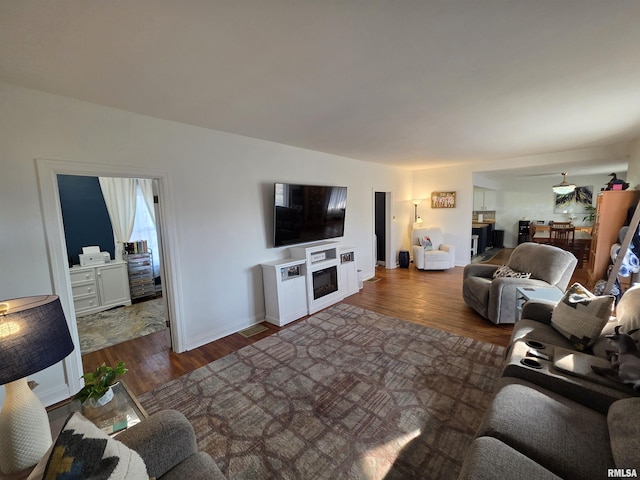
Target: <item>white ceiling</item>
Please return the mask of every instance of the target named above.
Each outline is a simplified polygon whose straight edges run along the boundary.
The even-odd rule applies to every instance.
[[[0,81],[46,91],[128,111],[373,162],[401,165],[412,169],[510,158],[613,144],[640,136],[640,0],[269,0],[0,0]],[[618,159],[600,159],[610,173]]]

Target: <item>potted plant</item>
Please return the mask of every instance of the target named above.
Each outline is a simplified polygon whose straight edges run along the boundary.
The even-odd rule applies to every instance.
[[[109,402],[113,397],[113,392],[111,388],[116,382],[117,377],[125,374],[128,370],[125,366],[124,362],[120,362],[114,367],[108,366],[104,362],[93,372],[85,373],[82,377],[85,381],[85,386],[73,397],[83,403],[87,402],[91,406],[102,406]]]
[[[587,214],[584,218],[583,216],[583,221],[587,221],[591,223],[593,223],[595,216],[595,212],[596,208],[590,205],[589,205],[585,207],[585,209]]]

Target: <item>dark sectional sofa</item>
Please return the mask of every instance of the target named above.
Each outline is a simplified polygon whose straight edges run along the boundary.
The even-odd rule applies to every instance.
[[[576,352],[571,343],[550,324],[554,303],[532,300],[524,305],[521,318],[515,325],[506,357],[502,376],[497,385],[493,399],[474,440],[465,457],[459,480],[516,480],[545,479],[588,480],[614,478],[637,478],[640,474],[640,395],[631,387],[592,373],[590,364],[611,366],[606,352],[611,346],[608,337],[619,324],[624,332],[640,327],[640,287],[634,287],[625,293],[617,308],[617,317],[608,322],[594,345],[585,353]],[[536,352],[546,352],[550,360],[532,357],[528,343],[537,347]],[[524,358],[534,362],[527,366],[520,362]]]

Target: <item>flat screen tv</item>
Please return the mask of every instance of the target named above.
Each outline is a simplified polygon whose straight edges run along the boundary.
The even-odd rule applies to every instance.
[[[279,247],[340,237],[344,235],[345,216],[347,195],[347,187],[341,186],[322,186],[281,183],[275,183],[274,190],[274,246]]]

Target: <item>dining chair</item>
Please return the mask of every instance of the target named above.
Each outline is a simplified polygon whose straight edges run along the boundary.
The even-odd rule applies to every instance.
[[[554,224],[550,226],[550,244],[554,245],[565,250],[572,251],[574,247],[575,235],[575,227],[568,222],[566,225],[559,222],[554,222]]]

